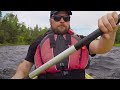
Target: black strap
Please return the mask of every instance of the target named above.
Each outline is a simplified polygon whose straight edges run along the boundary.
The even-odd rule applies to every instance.
[[[66,34],[66,43],[67,45],[71,45],[71,35],[70,34]]]
[[[55,48],[55,41],[54,34],[52,32],[49,37],[50,41],[50,46],[51,48]]]
[[[57,35],[57,38],[55,44],[55,48],[53,48],[54,56],[56,56],[68,48],[69,48],[67,44],[66,46],[66,41],[63,36],[64,35]],[[62,70],[68,68],[69,57],[66,58],[62,61],[56,64],[56,66],[58,70]]]

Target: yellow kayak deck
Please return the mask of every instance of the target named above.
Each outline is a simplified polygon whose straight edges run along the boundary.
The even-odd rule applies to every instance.
[[[85,78],[88,79],[95,79],[93,77],[86,73],[85,74]]]

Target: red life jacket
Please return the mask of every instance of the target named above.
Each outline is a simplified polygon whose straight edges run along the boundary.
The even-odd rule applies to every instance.
[[[68,32],[70,34],[67,34],[63,35],[63,36],[52,33],[51,32],[46,35],[42,40],[41,42],[37,47],[34,59],[35,60],[35,64],[36,68],[40,67],[42,65],[53,58],[66,49],[75,44],[80,40],[80,36],[79,38],[77,34],[76,36],[70,29]],[[59,72],[64,69],[64,70],[68,70],[81,69],[81,70],[86,68],[86,67],[88,63],[89,53],[86,46],[83,47],[79,50],[72,54],[71,55],[60,62],[58,64],[54,65],[48,69],[46,70],[42,73],[40,74],[45,74],[47,72],[52,73]]]

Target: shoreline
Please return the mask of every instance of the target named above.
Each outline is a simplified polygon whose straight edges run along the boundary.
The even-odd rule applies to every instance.
[[[8,43],[6,44],[0,44],[0,46],[20,46],[29,45],[31,44],[12,44]]]

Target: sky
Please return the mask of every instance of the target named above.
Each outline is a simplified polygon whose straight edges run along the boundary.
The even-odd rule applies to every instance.
[[[113,11],[72,11],[71,19],[70,24],[71,22],[71,27],[74,31],[74,32],[78,34],[85,35],[85,36],[91,33],[98,28],[98,19],[102,17],[102,16],[108,14],[106,13],[110,13]],[[20,22],[24,22],[26,26],[32,27],[33,28],[36,24],[40,27],[44,28],[45,27],[50,27],[49,20],[50,15],[50,11],[3,11],[2,12],[3,17],[6,13],[8,13],[12,12],[15,16],[16,14]],[[119,13],[120,13],[120,11],[116,11]]]

